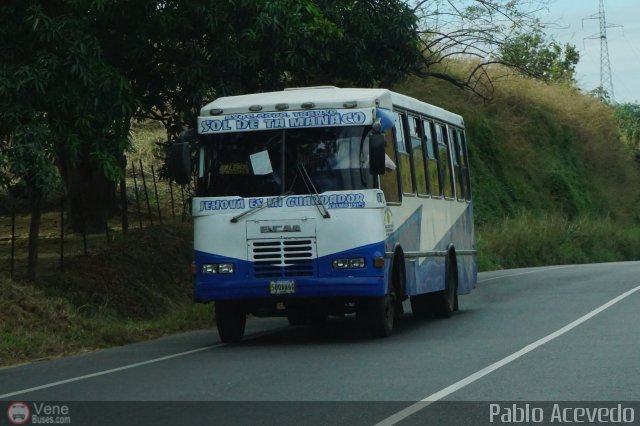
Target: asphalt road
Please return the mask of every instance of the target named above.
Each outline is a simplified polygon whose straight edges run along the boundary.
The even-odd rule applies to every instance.
[[[600,423],[619,412],[627,416],[618,422],[626,425],[632,412],[634,425],[640,422],[640,262],[615,263],[523,269],[481,273],[475,292],[460,298],[461,310],[450,319],[418,321],[412,318],[409,307],[390,338],[374,339],[361,332],[353,318],[331,320],[322,330],[288,326],[285,319],[250,319],[244,343],[233,345],[220,344],[215,329],[188,333],[92,353],[0,370],[0,425],[9,424],[4,413],[13,401],[22,401],[43,416],[43,400],[55,414],[54,420],[70,419],[71,424],[397,424],[509,424],[528,414],[530,423],[549,424],[564,412],[564,422],[584,419],[579,415],[601,414]],[[54,410],[67,406],[66,416]]]

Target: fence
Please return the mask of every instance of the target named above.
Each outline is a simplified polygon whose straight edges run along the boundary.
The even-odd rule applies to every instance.
[[[87,256],[91,251],[102,248],[116,237],[118,233],[125,233],[130,229],[142,228],[174,221],[188,221],[192,191],[191,187],[175,185],[172,181],[159,180],[154,165],[150,166],[150,170],[145,170],[142,161],[129,163],[119,191],[121,204],[120,214],[104,220],[104,232],[96,233],[81,232],[77,233],[67,232],[66,225],[65,208],[67,201],[63,196],[52,204],[58,207],[46,209],[42,214],[38,244],[38,270],[65,269],[65,259],[74,256]],[[0,277],[6,276],[10,278],[26,276],[27,266],[30,214],[18,212],[14,201],[11,206],[9,216],[0,216]]]

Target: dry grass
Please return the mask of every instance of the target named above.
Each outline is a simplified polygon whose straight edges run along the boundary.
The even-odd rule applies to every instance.
[[[66,273],[54,272],[40,278],[36,284],[20,283],[0,278],[0,365],[6,365],[147,339],[169,333],[210,326],[212,319],[211,307],[192,303],[191,279],[189,269],[192,247],[190,225],[174,224],[132,231],[86,258],[81,256],[68,260]]]
[[[640,256],[640,227],[624,228],[610,218],[593,218],[583,217],[571,220],[556,214],[551,213],[536,215],[526,212],[522,212],[514,217],[507,217],[502,221],[492,225],[485,225],[478,230],[479,264],[481,270],[504,269],[527,266],[587,263],[629,260],[638,260]]]

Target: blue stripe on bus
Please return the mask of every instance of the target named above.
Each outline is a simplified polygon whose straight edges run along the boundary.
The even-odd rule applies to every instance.
[[[321,257],[316,259],[312,259],[313,269],[313,276],[279,276],[260,278],[255,277],[254,265],[249,261],[196,251],[195,252],[196,275],[194,285],[194,297],[198,300],[219,300],[239,298],[253,298],[260,299],[273,297],[269,294],[269,282],[276,280],[296,280],[296,294],[288,297],[311,297],[350,296],[359,297],[384,295],[385,290],[383,270],[373,267],[373,258],[377,256],[384,256],[384,243],[380,242]],[[366,267],[361,269],[351,269],[337,270],[333,268],[333,260],[340,258],[356,258],[363,256],[366,260]],[[202,274],[202,265],[213,263],[234,263],[234,274]]]

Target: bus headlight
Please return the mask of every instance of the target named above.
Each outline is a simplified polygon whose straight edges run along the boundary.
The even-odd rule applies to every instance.
[[[361,258],[341,258],[333,260],[333,269],[358,269],[365,268],[366,264],[365,258],[359,257]]]
[[[234,272],[234,264],[232,263],[222,263],[218,265],[218,272],[221,274],[230,274]]]
[[[230,274],[234,272],[234,263],[221,263],[219,264],[202,264],[202,274]]]
[[[205,274],[214,274],[218,273],[218,265],[216,264],[203,264],[202,267],[202,273]]]
[[[349,267],[352,268],[364,268],[365,266],[365,259],[363,258],[351,258],[353,259],[349,259]]]

